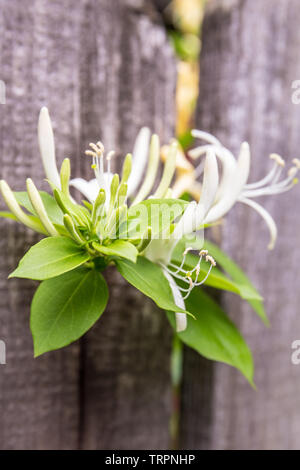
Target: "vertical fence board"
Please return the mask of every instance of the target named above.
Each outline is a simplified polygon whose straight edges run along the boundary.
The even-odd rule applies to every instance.
[[[274,216],[279,228],[279,238],[274,252],[267,252],[268,233],[264,223],[255,212],[244,206],[235,207],[227,217],[222,233],[223,247],[245,270],[266,299],[266,308],[271,321],[271,328],[267,330],[255,316],[247,304],[232,295],[223,295],[223,305],[241,329],[254,353],[256,368],[255,379],[258,390],[254,392],[236,371],[224,365],[218,365],[197,359],[193,352],[186,350],[182,411],[181,445],[186,448],[261,449],[297,449],[300,443],[300,376],[298,367],[291,364],[291,343],[300,336],[299,249],[300,221],[298,206],[300,201],[299,188],[295,188],[291,193],[260,201]],[[201,57],[201,75],[197,122],[199,128],[212,132],[227,146],[236,153],[242,140],[249,140],[252,151],[251,181],[263,177],[270,166],[268,154],[275,151],[281,154],[291,163],[292,158],[299,157],[300,139],[299,134],[300,108],[291,102],[292,82],[300,77],[300,31],[298,27],[300,16],[299,4],[294,0],[265,1],[253,0],[236,1],[212,0],[208,5],[203,27],[203,47]]]
[[[153,303],[127,284],[113,269],[107,274],[110,291],[110,299],[108,307],[98,324],[83,338],[83,355],[84,373],[81,448],[101,448],[135,449],[140,448],[167,448],[169,444],[169,422],[171,410],[170,362],[171,332],[164,313],[158,310]],[[84,87],[81,96],[81,111],[82,127],[81,142],[85,145],[90,141],[101,138],[108,149],[113,147],[119,156],[114,163],[119,169],[125,153],[132,150],[135,136],[142,125],[147,125],[165,141],[170,138],[173,129],[176,70],[171,49],[162,26],[156,22],[154,13],[146,14],[144,10],[125,6],[124,2],[90,2],[85,13],[87,31],[82,37],[88,37],[90,55],[83,58],[82,69]]]
[[[59,161],[66,151],[76,153],[76,135],[78,141],[78,106],[79,94],[78,69],[79,43],[76,39],[81,19],[81,8],[74,9],[72,15],[67,14],[73,2],[21,1],[6,1],[0,0],[0,78],[6,83],[6,104],[0,104],[0,173],[15,190],[24,190],[26,177],[31,176],[39,187],[47,188],[46,182],[42,184],[44,175],[38,149],[37,134],[37,120],[40,107],[46,103],[53,114]],[[78,445],[79,401],[78,373],[79,369],[79,344],[74,345],[67,349],[51,353],[34,360],[32,342],[29,327],[29,307],[36,283],[25,280],[6,280],[8,275],[31,244],[39,238],[16,223],[0,220],[0,258],[0,338],[6,342],[7,354],[7,364],[0,367],[0,449],[19,449],[74,448]]]
[[[148,125],[165,140],[170,137],[174,118],[175,67],[172,53],[164,32],[149,4],[137,0],[112,2],[108,0],[56,1],[0,0],[0,79],[5,81],[7,90],[6,105],[0,105],[1,175],[17,190],[24,189],[25,178],[31,176],[41,188],[46,188],[37,145],[36,126],[40,105],[47,104],[53,119],[59,162],[66,156],[71,156],[73,177],[82,174],[92,177],[88,163],[81,156],[89,141],[102,138],[107,148],[115,148],[119,157],[132,148],[136,133],[142,125]],[[108,309],[101,321],[83,340],[66,349],[48,354],[36,360],[32,358],[32,343],[28,326],[30,301],[34,286],[33,282],[22,280],[5,280],[21,256],[36,238],[21,226],[1,221],[0,339],[5,339],[7,346],[7,365],[0,368],[0,408],[1,412],[0,447],[13,449],[78,448],[109,448],[168,447],[171,400],[169,368],[171,333],[164,315],[153,304],[127,285],[115,272],[108,273],[111,295]],[[115,166],[120,169],[121,159],[116,157]]]

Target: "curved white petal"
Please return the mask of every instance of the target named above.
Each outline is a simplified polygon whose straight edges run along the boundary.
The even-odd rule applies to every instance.
[[[222,197],[220,197],[218,201],[210,210],[205,220],[205,223],[212,223],[224,216],[232,207],[237,200],[248,178],[250,165],[250,153],[249,146],[246,142],[242,144],[239,157],[234,171],[232,168],[232,173],[228,172],[227,179],[224,183]]]
[[[149,150],[150,134],[150,129],[144,126],[139,132],[136,138],[134,145],[132,156],[132,171],[130,176],[128,180],[128,196],[132,195],[135,192],[141,181],[145,167],[147,162]]]
[[[199,139],[206,141],[211,144],[218,146],[221,146],[221,144],[219,140],[211,134],[207,132],[195,129],[194,128],[191,132],[192,136]]]
[[[87,181],[82,178],[76,178],[71,180],[70,181],[70,185],[82,193],[90,202],[94,202],[99,192],[99,185],[97,179],[93,179],[89,181]]]
[[[209,151],[213,151],[217,157],[220,161],[222,166],[222,174],[220,184],[216,196],[216,200],[219,201],[232,185],[237,167],[237,162],[235,158],[231,152],[226,148],[219,145],[205,145],[203,146],[197,147],[188,153],[191,158],[196,159],[205,154]],[[201,172],[201,166],[200,169]]]
[[[207,151],[211,149],[211,147],[217,147],[218,149],[218,146],[215,146],[211,144],[206,144],[194,148],[188,151],[188,156],[194,160],[199,159],[197,158],[201,157],[207,153]]]
[[[237,192],[241,192],[243,188],[246,184],[249,176],[250,166],[250,148],[248,143],[244,141],[241,145],[240,151],[237,163]]]
[[[265,221],[269,229],[270,233],[270,241],[268,247],[269,251],[273,249],[275,245],[277,237],[277,228],[275,223],[272,217],[267,210],[257,203],[256,202],[246,198],[239,198],[239,201],[251,207],[258,212]]]
[[[222,175],[220,183],[216,197],[217,202],[232,189],[232,185],[234,184],[236,172],[237,172],[237,162],[235,158],[231,152],[227,148],[221,147],[223,148],[215,148],[214,150],[218,159],[219,159],[222,165]]]
[[[216,195],[218,188],[219,179],[218,168],[216,157],[213,151],[209,150],[206,157],[204,171],[202,191],[200,200],[198,204],[199,217],[201,213],[203,218],[204,218],[213,204],[215,200]]]
[[[195,201],[191,201],[193,202],[189,203],[182,216],[176,226],[172,234],[172,239],[177,241],[181,239],[184,235],[189,234],[195,231],[196,229],[198,220],[196,219],[197,213],[198,205]],[[198,225],[202,222],[200,221]]]
[[[182,295],[175,281],[171,275],[165,270],[163,270],[163,272],[165,276],[168,281],[173,295],[174,301],[177,306],[182,309],[185,309],[185,303],[183,299]],[[186,329],[187,325],[187,315],[183,313],[179,312],[178,311],[175,315],[176,321],[176,330],[178,333],[183,331]]]
[[[206,215],[214,202],[218,186],[219,177],[218,176],[218,168],[215,154],[211,151],[209,151],[206,158],[205,165],[203,183],[201,196],[198,204],[194,201],[188,205],[183,215],[177,224],[172,235],[172,238],[177,240],[182,238],[182,236],[187,235],[197,230],[203,222]]]
[[[38,138],[40,151],[45,172],[46,176],[53,184],[59,188],[61,188],[60,178],[56,163],[54,137],[50,118],[48,110],[46,107],[42,107],[39,115],[38,126]]]

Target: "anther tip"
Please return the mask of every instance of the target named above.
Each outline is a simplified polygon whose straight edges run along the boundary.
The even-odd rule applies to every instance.
[[[199,252],[199,256],[207,256],[208,254],[208,250],[202,250]]]
[[[274,153],[273,153],[271,154],[270,154],[269,158],[275,161],[279,166],[283,167],[285,166],[285,162],[283,158],[278,154]]]
[[[297,169],[300,169],[300,160],[297,158],[296,158],[292,160],[293,163]]]
[[[110,151],[107,155],[106,158],[108,161],[111,160],[112,157],[114,157],[116,152],[114,150]]]
[[[216,266],[216,262],[212,256],[208,255],[206,257],[206,261],[211,263],[211,265],[215,267]]]

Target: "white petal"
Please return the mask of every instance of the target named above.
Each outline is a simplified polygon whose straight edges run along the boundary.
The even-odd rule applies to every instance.
[[[172,239],[177,241],[181,239],[184,235],[192,233],[196,230],[197,222],[196,218],[198,206],[196,202],[192,201],[193,202],[189,203],[183,214],[181,218],[177,224],[172,234]],[[201,224],[201,220],[199,224]]]
[[[180,220],[177,224],[172,235],[173,238],[178,240],[182,238],[182,236],[187,235],[197,230],[202,224],[207,213],[211,207],[215,199],[218,186],[219,177],[218,176],[218,168],[215,154],[211,151],[209,151],[206,158],[205,165],[202,192],[199,203],[197,205],[194,201],[189,204]]]
[[[243,142],[241,145],[240,151],[237,164],[237,171],[238,169],[237,177],[237,181],[238,191],[241,192],[241,191],[246,184],[249,176],[250,166],[250,150],[249,145],[247,142]]]
[[[38,126],[38,138],[40,151],[45,172],[46,176],[53,184],[59,188],[61,187],[59,173],[57,169],[55,154],[55,148],[53,132],[50,118],[48,110],[46,107],[42,107],[39,117]]]
[[[173,296],[175,304],[181,309],[185,309],[185,304],[181,293],[175,281],[171,275],[166,271],[164,270],[164,274],[169,283]],[[179,312],[178,311],[175,315],[176,319],[176,330],[178,333],[183,331],[186,329],[187,325],[187,315],[183,313]]]
[[[205,144],[207,145],[203,145],[193,148],[193,149],[188,151],[188,156],[194,160],[199,159],[197,158],[201,157],[207,153],[207,151],[211,149],[211,147],[218,148],[218,146],[215,146],[211,144]]]
[[[267,210],[257,203],[249,199],[245,198],[240,198],[239,201],[251,207],[258,212],[265,221],[269,229],[270,233],[270,241],[268,247],[271,251],[274,247],[276,242],[277,236],[277,228],[275,223],[272,217]]]
[[[222,175],[221,180],[218,191],[216,197],[217,201],[222,198],[225,193],[231,188],[234,180],[234,176],[237,168],[237,162],[235,158],[231,152],[226,148],[219,145],[206,145],[204,146],[196,148],[188,152],[190,157],[195,159],[205,154],[209,151],[213,151],[217,157],[220,161],[222,166]]]
[[[243,143],[241,147],[239,158],[236,164],[236,168],[227,169],[226,180],[222,179],[223,186],[221,196],[219,193],[219,200],[211,209],[205,219],[205,223],[212,223],[224,216],[232,207],[240,195],[249,175],[250,161],[250,153],[248,143]]]
[[[135,192],[141,181],[146,164],[148,158],[150,137],[150,129],[144,126],[139,132],[136,138],[132,155],[132,171],[130,176],[128,180],[128,196],[132,195]]]
[[[216,149],[216,155],[219,159],[222,165],[222,175],[218,192],[216,197],[217,201],[221,200],[227,193],[232,191],[232,185],[234,184],[234,180],[237,169],[237,162],[235,158],[231,152],[227,149],[223,147],[224,148]]]
[[[99,192],[99,185],[97,180],[96,179],[90,180],[92,181],[87,181],[81,178],[76,178],[71,180],[70,181],[70,186],[72,186],[83,194],[90,202],[94,202]]]
[[[194,128],[191,132],[192,136],[208,142],[209,143],[217,146],[221,146],[221,144],[219,140],[211,134],[210,133],[195,129]]]
[[[216,157],[213,151],[211,149],[207,154],[205,162],[203,181],[202,192],[200,200],[198,205],[199,215],[203,212],[203,219],[213,204],[215,200],[217,190],[219,181],[218,168]]]

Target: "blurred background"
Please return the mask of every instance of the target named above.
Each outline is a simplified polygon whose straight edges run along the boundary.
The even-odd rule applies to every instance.
[[[82,156],[87,142],[102,139],[108,148],[115,148],[119,157],[131,149],[138,129],[147,124],[166,143],[175,134],[185,151],[194,145],[189,131],[195,127],[212,133],[236,155],[242,140],[250,143],[252,160],[251,181],[260,180],[269,170],[269,154],[276,151],[289,162],[300,155],[300,106],[295,98],[296,81],[300,79],[300,8],[297,0],[100,0],[52,0],[0,0],[0,81],[5,84],[5,103],[0,102],[0,174],[15,190],[23,190],[26,177],[31,176],[37,183],[43,179],[36,133],[37,120],[40,107],[47,104],[53,121],[58,162],[71,155],[73,176],[86,176],[88,171]],[[123,282],[115,272],[108,273],[112,299],[104,316],[83,339],[69,347],[34,360],[29,325],[30,302],[35,286],[31,281],[6,279],[35,237],[22,226],[0,220],[0,339],[6,343],[6,364],[0,364],[0,449],[300,449],[300,366],[292,363],[293,342],[300,338],[300,298],[298,268],[300,261],[300,194],[298,186],[282,196],[261,199],[278,224],[278,241],[274,252],[267,251],[268,232],[257,214],[245,207],[236,206],[210,236],[244,269],[264,298],[271,326],[266,328],[243,301],[232,294],[220,295],[218,300],[243,333],[254,355],[256,392],[250,387],[239,373],[228,366],[210,362],[175,342],[165,317],[153,304]],[[117,158],[115,164],[116,171],[122,160]]]

